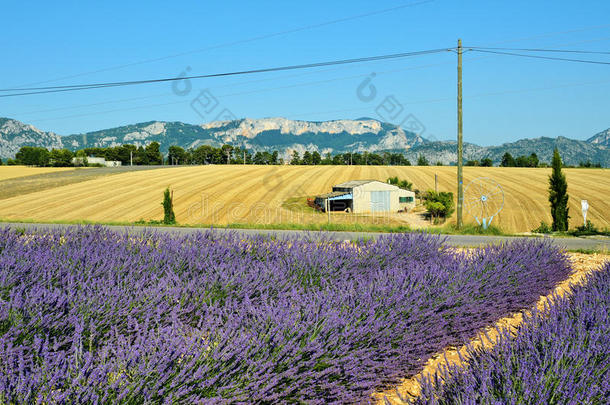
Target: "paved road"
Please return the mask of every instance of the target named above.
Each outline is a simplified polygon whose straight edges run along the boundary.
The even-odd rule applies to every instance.
[[[244,236],[265,235],[271,235],[280,239],[287,239],[306,236],[317,238],[328,238],[339,241],[354,240],[361,238],[371,238],[375,239],[388,234],[368,232],[320,232],[285,230],[234,229],[214,228],[218,232],[233,232]],[[517,237],[470,235],[442,235],[446,240],[446,244],[453,246],[474,247],[489,244],[496,244],[523,239],[531,239],[531,237]],[[553,244],[569,250],[592,249],[604,252],[610,252],[610,238],[550,238]],[[163,233],[183,235],[207,230],[207,228],[163,227],[129,226],[105,226],[108,228],[119,232],[140,233],[150,230]],[[59,224],[6,223],[0,223],[0,227],[24,228],[27,230],[68,229],[79,225]]]

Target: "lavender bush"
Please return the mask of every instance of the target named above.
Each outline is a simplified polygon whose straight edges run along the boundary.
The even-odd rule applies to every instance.
[[[62,233],[31,234],[0,230],[0,403],[15,402],[63,403],[67,402],[120,403],[272,403],[276,402],[321,403],[367,402],[372,392],[418,372],[431,355],[449,345],[462,344],[479,330],[510,312],[529,307],[571,271],[565,256],[545,242],[519,242],[501,247],[489,247],[473,255],[453,253],[442,247],[442,239],[428,235],[396,235],[354,245],[306,240],[276,241],[263,237],[245,239],[208,232],[187,236],[164,236],[151,233],[136,237],[114,233],[101,227],[85,227]]]
[[[499,404],[608,404],[610,400],[610,261],[596,273],[590,277],[586,286],[577,287],[572,297],[554,300],[546,311],[535,313],[528,317],[514,336],[507,330],[502,330],[500,343],[491,350],[470,350],[466,369],[451,367],[432,379],[427,379],[423,385],[423,392],[416,404],[467,404],[474,403]]]

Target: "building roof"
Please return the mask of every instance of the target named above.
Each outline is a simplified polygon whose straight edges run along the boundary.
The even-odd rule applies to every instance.
[[[377,180],[354,180],[338,184],[332,187],[343,188],[352,188],[356,187],[373,182],[380,182]]]
[[[348,196],[348,194],[351,199],[351,193],[347,192],[335,191],[332,192],[316,196],[318,197],[316,198],[329,199],[336,199],[337,197]]]

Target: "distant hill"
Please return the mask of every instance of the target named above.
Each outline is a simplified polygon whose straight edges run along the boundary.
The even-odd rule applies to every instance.
[[[36,146],[45,147],[49,149],[63,147],[63,143],[64,139],[60,136],[52,132],[44,132],[30,125],[14,120],[0,117],[0,158],[12,158],[22,146]]]
[[[142,145],[155,141],[159,142],[165,151],[172,143],[187,148],[195,148],[204,144],[219,146],[226,143],[254,150],[277,150],[281,151],[296,150],[300,152],[307,150],[317,150],[321,153],[334,153],[354,151],[404,150],[426,142],[422,137],[396,126],[370,119],[354,120],[341,120],[320,122],[296,121],[280,118],[265,118],[215,122],[199,125],[186,124],[181,122],[149,122],[64,137],[64,144],[71,149],[78,149],[88,146],[112,146],[127,143]]]
[[[522,139],[515,142],[494,146],[483,147],[474,144],[464,143],[464,160],[480,160],[484,158],[491,158],[495,165],[499,164],[504,154],[508,152],[514,157],[536,153],[541,162],[550,162],[554,148],[558,148],[565,163],[571,165],[577,165],[588,160],[595,163],[599,162],[605,167],[610,167],[610,148],[598,144],[561,137],[554,138],[544,137],[529,139]],[[430,142],[413,148],[406,152],[406,157],[414,163],[419,155],[424,155],[432,163],[439,161],[445,164],[455,164],[457,160],[456,141],[444,141],[440,142]]]
[[[587,138],[587,142],[607,149],[610,149],[610,128],[603,131],[601,132],[588,139]]]
[[[453,164],[457,161],[455,141],[430,142],[421,136],[391,124],[368,118],[353,120],[338,120],[317,122],[289,120],[284,118],[244,119],[214,122],[198,125],[176,122],[152,121],[86,133],[61,136],[54,133],[41,131],[30,125],[6,118],[0,118],[0,158],[12,158],[22,145],[39,146],[50,148],[66,148],[74,150],[90,147],[107,147],[128,143],[140,146],[155,141],[160,143],[164,152],[171,145],[178,145],[186,149],[206,145],[219,146],[226,143],[254,150],[279,150],[286,158],[294,149],[302,154],[306,150],[318,150],[321,154],[330,153],[361,152],[365,151],[376,152],[388,151],[405,153],[408,159],[415,163],[419,155],[425,155],[431,163]],[[485,147],[468,143],[464,144],[464,160],[478,160],[488,157],[497,165],[505,152],[510,152],[513,156],[528,155],[535,151],[541,161],[550,162],[554,147],[559,147],[565,162],[572,165],[589,160],[610,167],[610,129],[597,134],[586,141],[573,140],[566,137],[525,139],[496,146]]]

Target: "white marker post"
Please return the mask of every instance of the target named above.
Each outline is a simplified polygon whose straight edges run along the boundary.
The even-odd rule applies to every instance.
[[[584,226],[586,226],[587,222],[586,218],[589,205],[587,200],[581,200],[581,205],[583,217],[584,222]]]

